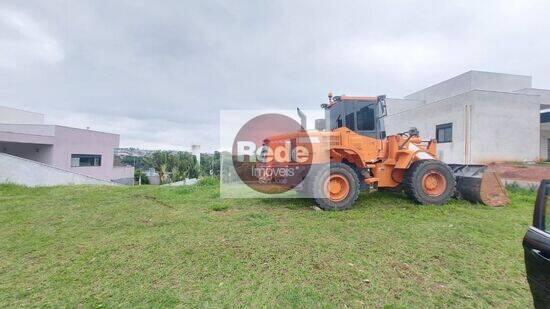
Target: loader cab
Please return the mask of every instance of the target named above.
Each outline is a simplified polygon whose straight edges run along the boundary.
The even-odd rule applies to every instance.
[[[343,96],[331,97],[329,94],[329,104],[324,104],[325,112],[326,128],[333,130],[342,127],[346,127],[359,134],[379,139],[385,138],[385,132],[383,118],[386,113],[385,100],[385,96],[375,97],[357,97]]]

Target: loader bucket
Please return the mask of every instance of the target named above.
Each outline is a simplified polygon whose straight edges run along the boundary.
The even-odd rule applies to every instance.
[[[474,203],[480,203],[494,207],[503,206],[509,203],[509,199],[505,188],[502,182],[496,173],[496,172],[487,170],[487,166],[483,165],[465,165],[451,164],[450,166],[453,171],[456,181],[456,196],[461,199],[464,199]]]

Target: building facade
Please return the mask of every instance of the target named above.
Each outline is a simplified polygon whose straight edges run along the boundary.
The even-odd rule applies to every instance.
[[[0,152],[39,162],[67,171],[105,180],[121,183],[133,183],[134,168],[126,166],[114,166],[114,149],[119,147],[119,135],[89,130],[73,128],[62,126],[44,124],[44,115],[4,107],[0,107]]]
[[[549,160],[550,156],[549,150],[550,136],[550,123],[542,122],[541,111],[550,108],[550,90],[536,89],[532,88],[532,78],[527,76],[475,71],[470,71],[407,96],[403,99],[387,99],[388,115],[385,120],[387,134],[394,134],[405,131],[412,127],[416,127],[423,138],[438,140],[438,154],[442,160],[448,163],[471,164],[484,164],[492,162]]]
[[[44,124],[44,115],[39,113],[31,112],[18,109],[0,106],[0,123],[9,124]]]

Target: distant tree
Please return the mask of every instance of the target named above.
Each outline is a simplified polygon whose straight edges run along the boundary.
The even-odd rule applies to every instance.
[[[159,174],[159,180],[160,184],[162,184],[170,182],[169,167],[168,169],[169,164],[168,163],[160,165],[160,169],[156,172]]]
[[[209,176],[214,176],[219,177],[220,173],[220,153],[217,151],[212,154],[203,153],[201,154],[200,171],[200,175],[208,177]]]
[[[177,152],[174,156],[173,164],[174,164],[173,168],[177,171],[176,175],[178,176],[176,181],[183,180],[187,178],[197,178],[199,175],[199,170],[197,162],[195,156],[188,152]]]
[[[148,178],[146,174],[144,173],[139,169],[135,169],[134,174],[134,178],[135,182],[139,183],[141,177],[141,184],[148,184],[150,183]]]
[[[175,166],[174,166],[171,171],[171,173],[170,178],[172,182],[174,182],[182,180],[182,176],[180,170]]]
[[[146,159],[146,157],[134,156],[125,156],[127,157],[120,158],[121,165],[129,165],[133,166],[137,169],[146,170],[150,168],[154,168],[155,167],[149,165]]]
[[[200,169],[197,163],[195,156],[188,152],[182,152],[156,151],[145,157],[144,164],[152,166],[159,175],[159,178],[161,183],[181,181],[187,178],[197,178],[200,173]]]
[[[161,185],[166,182],[168,175],[167,173],[171,158],[171,154],[166,151],[156,151],[143,158],[145,163],[153,168],[159,175],[159,179]]]

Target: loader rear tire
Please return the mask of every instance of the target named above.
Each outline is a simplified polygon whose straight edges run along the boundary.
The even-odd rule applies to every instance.
[[[454,192],[456,184],[452,171],[448,165],[440,161],[434,160],[420,160],[415,162],[411,165],[404,178],[403,187],[407,196],[414,201],[421,204],[430,204],[441,205],[447,203],[452,196]]]
[[[342,163],[331,163],[330,168],[322,167],[316,170],[311,180],[311,191],[316,202],[321,209],[329,211],[339,211],[349,209],[357,199],[360,191],[360,183],[356,172],[349,166]]]

